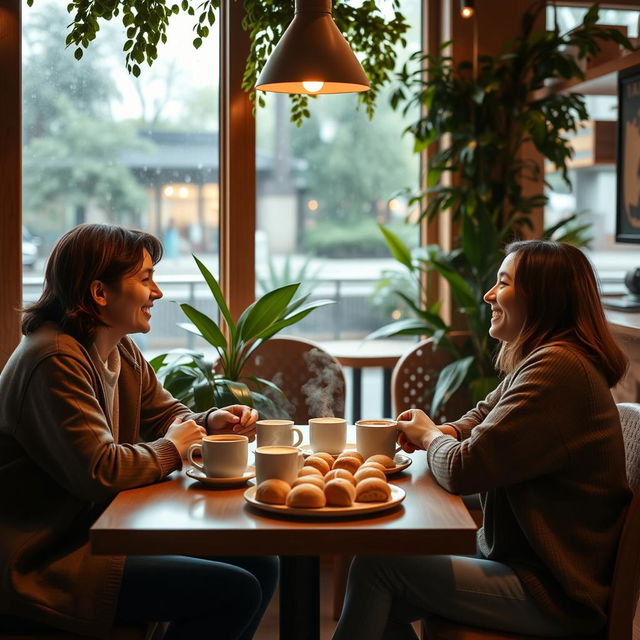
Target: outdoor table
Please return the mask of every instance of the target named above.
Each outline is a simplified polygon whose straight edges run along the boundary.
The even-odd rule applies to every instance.
[[[354,422],[363,418],[362,411],[362,368],[383,368],[382,390],[383,406],[383,416],[375,416],[367,415],[363,417],[369,419],[374,417],[393,418],[391,402],[391,380],[393,368],[403,355],[416,346],[416,341],[386,339],[388,340],[349,340],[325,341],[320,343],[322,347],[338,360],[341,365],[352,369],[352,418]]]
[[[404,502],[391,510],[354,518],[333,518],[287,517],[262,511],[246,503],[242,495],[247,487],[216,489],[206,487],[185,475],[184,471],[174,472],[163,482],[121,492],[98,519],[91,530],[92,551],[97,554],[185,554],[197,556],[252,555],[281,555],[280,608],[280,639],[285,640],[317,640],[319,636],[319,555],[474,554],[476,527],[461,498],[446,492],[436,483],[428,470],[424,451],[413,455],[413,464],[403,472],[389,478],[391,483],[403,488],[407,494]],[[353,442],[353,427],[350,427],[348,441]]]

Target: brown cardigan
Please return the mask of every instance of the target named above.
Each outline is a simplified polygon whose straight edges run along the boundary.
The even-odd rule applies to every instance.
[[[119,415],[113,415],[119,422],[117,441],[105,404],[104,386],[89,353],[79,342],[50,324],[23,339],[0,375],[0,612],[26,617],[79,634],[107,636],[113,622],[124,561],[122,556],[92,556],[88,543],[89,528],[111,499],[121,490],[156,482],[181,466],[180,456],[172,443],[162,437],[176,417],[187,415],[202,423],[205,414],[193,414],[162,388],[148,363],[130,339],[124,338],[118,346],[122,367],[117,385]]]
[[[631,496],[626,477],[624,447],[618,412],[604,376],[579,350],[559,342],[536,349],[486,399],[452,425],[459,431],[460,442],[449,436],[435,438],[428,449],[429,467],[440,484],[455,493],[481,492],[484,521],[478,536],[478,548],[485,557],[509,564],[541,607],[561,620],[580,621],[585,631],[595,631],[604,624],[616,550],[625,512]]]

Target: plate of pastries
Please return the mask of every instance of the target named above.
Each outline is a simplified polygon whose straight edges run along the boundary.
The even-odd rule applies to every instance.
[[[281,479],[268,479],[246,490],[244,496],[247,502],[263,510],[290,515],[300,515],[320,517],[352,516],[391,509],[401,503],[405,496],[404,489],[388,483],[384,463],[394,464],[387,456],[372,456],[366,460],[356,451],[346,451],[336,457],[320,451],[306,459],[295,481],[290,485]]]

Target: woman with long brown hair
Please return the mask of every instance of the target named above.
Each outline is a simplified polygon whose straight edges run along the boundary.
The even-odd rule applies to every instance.
[[[546,241],[526,241],[509,244],[494,287],[483,297],[492,310],[490,334],[502,342],[496,364],[504,376],[498,387],[470,411],[452,424],[435,425],[422,410],[405,411],[398,417],[399,441],[407,452],[425,449],[431,474],[447,491],[463,494],[480,493],[483,516],[476,557],[435,555],[414,557],[356,558],[351,568],[345,605],[335,640],[416,639],[410,622],[432,614],[477,627],[547,637],[597,632],[604,624],[617,544],[630,494],[625,473],[625,454],[617,408],[610,392],[626,371],[627,360],[611,336],[603,312],[592,267],[583,253],[569,245]]]
[[[22,328],[25,336],[0,375],[0,630],[58,627],[81,635],[106,636],[113,622],[171,621],[167,638],[210,637],[247,640],[251,638],[276,587],[278,567],[276,558],[196,558],[176,556],[92,556],[88,542],[90,526],[119,491],[159,481],[182,466],[188,447],[208,433],[238,433],[254,438],[256,411],[240,404],[195,414],[165,391],[128,334],[149,332],[153,305],[163,295],[154,280],[154,266],[162,256],[162,244],[150,234],[108,225],[87,224],[72,229],[58,241],[48,261],[43,292],[39,300],[25,311]]]

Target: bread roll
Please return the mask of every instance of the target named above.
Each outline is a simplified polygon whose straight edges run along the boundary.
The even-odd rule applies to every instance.
[[[345,479],[352,483],[355,487],[356,481],[353,474],[350,471],[340,468],[330,470],[324,477],[325,483],[336,478],[340,478]]]
[[[353,474],[361,465],[360,461],[356,458],[348,456],[338,457],[333,464],[332,469],[345,469],[349,471]]]
[[[290,485],[281,479],[266,479],[257,486],[255,497],[257,501],[273,504],[280,504],[284,505],[286,502],[287,496],[290,491]]]
[[[325,480],[321,476],[312,474],[300,477],[295,480],[291,486],[292,488],[297,486],[301,484],[312,484],[319,487],[319,488],[324,489],[325,484]]]
[[[393,459],[388,456],[382,454],[378,454],[369,457],[365,462],[367,463],[372,462],[376,462],[382,464],[385,468],[389,469],[390,468],[394,468],[396,465]]]
[[[331,464],[322,458],[318,456],[312,455],[307,458],[304,463],[304,466],[314,467],[320,471],[323,476],[331,469]]]
[[[312,484],[304,483],[291,489],[287,497],[286,502],[287,506],[295,508],[320,508],[325,506],[326,502],[324,491],[320,488]]]
[[[374,477],[386,481],[386,477],[385,473],[381,470],[373,466],[362,465],[355,474],[354,478],[357,483],[367,478]]]
[[[323,477],[323,473],[315,467],[311,466],[304,465],[298,472],[298,477],[303,477],[309,475],[314,475],[318,476]]]
[[[386,502],[390,497],[390,488],[387,482],[378,478],[366,478],[359,482],[356,487],[356,501],[361,502]]]
[[[368,460],[361,466],[364,467],[369,467],[378,469],[384,473],[384,472],[386,468],[385,466],[378,462],[372,461],[368,461]]]
[[[312,453],[313,457],[317,457],[321,458],[326,461],[329,466],[330,467],[331,467],[334,461],[334,456],[326,452],[318,452],[313,454]]]
[[[352,505],[355,499],[356,490],[353,484],[348,480],[341,478],[336,478],[327,482],[324,488],[325,497],[328,505],[339,507],[348,507]]]
[[[346,457],[344,456],[354,457],[358,459],[362,464],[364,461],[364,456],[357,451],[355,450],[345,450],[337,457]]]

